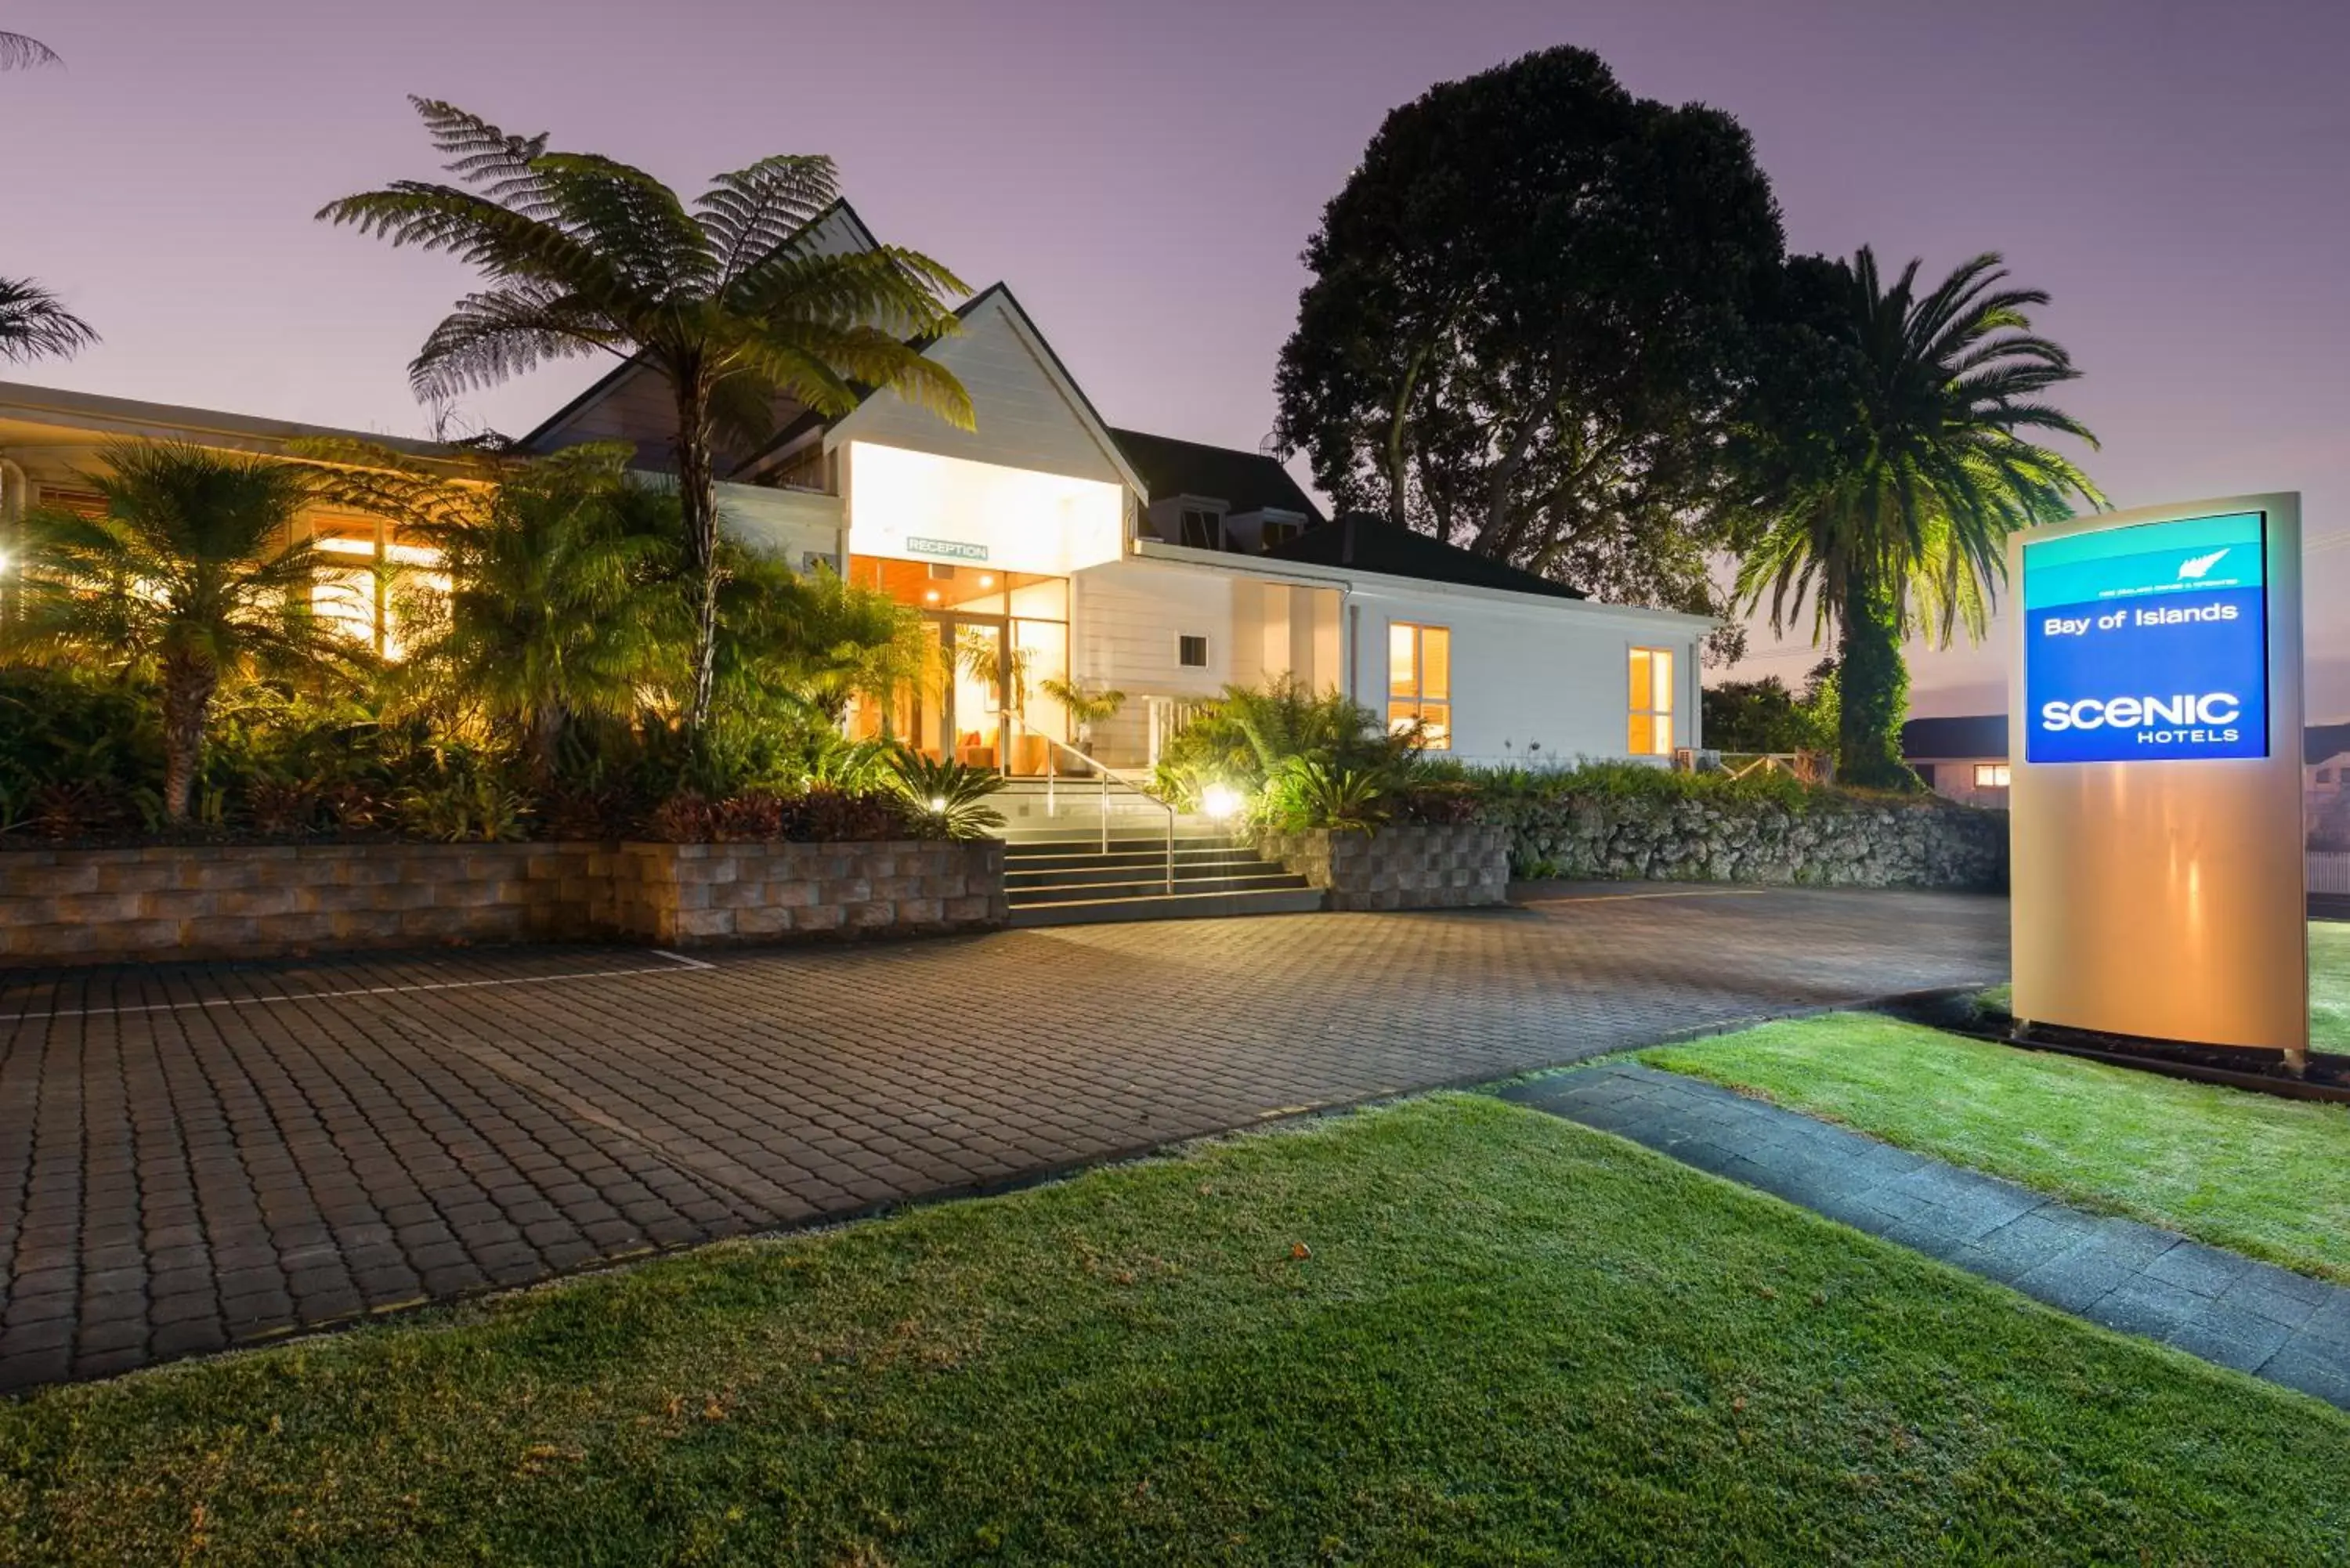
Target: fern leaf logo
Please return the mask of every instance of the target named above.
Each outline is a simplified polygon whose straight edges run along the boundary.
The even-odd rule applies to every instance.
[[[2183,580],[2199,580],[2206,576],[2219,561],[2230,552],[2227,547],[2210,554],[2188,559],[2181,563],[2178,571],[2178,578]]]

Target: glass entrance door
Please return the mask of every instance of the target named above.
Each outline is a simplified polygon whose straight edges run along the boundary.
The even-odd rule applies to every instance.
[[[939,744],[941,753],[975,767],[1001,771],[1006,764],[1006,749],[1012,739],[1005,719],[1011,708],[1015,660],[1005,656],[1009,641],[1004,619],[945,614],[932,616],[941,638],[942,672]]]

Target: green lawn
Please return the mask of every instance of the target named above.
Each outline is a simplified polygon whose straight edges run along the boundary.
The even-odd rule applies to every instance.
[[[1882,1140],[1992,1173],[2091,1208],[2130,1214],[2202,1240],[2318,1274],[2350,1282],[2350,1106],[2293,1101],[1963,1038],[1872,1014],[1848,1013],[1768,1025],[1722,1037],[1640,1053],[1647,1064],[1717,1081],[1853,1127]]]
[[[2309,927],[2310,1044],[2314,1050],[2350,1054],[2350,921],[2311,921]],[[1985,1008],[2003,1014],[2012,1007],[2012,986],[2004,984],[1983,991],[1979,1000]]]
[[[2309,949],[2311,1006],[2311,1045],[2316,1050],[2350,1054],[2350,922],[2320,921],[2310,924]]]
[[[2318,1561],[2350,1539],[2350,1417],[2314,1402],[2064,1318],[2015,1295],[1570,1124],[1478,1096],[1443,1096],[990,1200],[944,1205],[816,1236],[728,1247],[391,1325],[0,1404],[0,1561],[950,1563],[2111,1561],[2225,1563]]]

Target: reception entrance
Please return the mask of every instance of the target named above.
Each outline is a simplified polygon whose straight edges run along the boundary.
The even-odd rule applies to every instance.
[[[935,636],[935,657],[927,671],[887,705],[862,703],[852,715],[852,732],[863,736],[893,735],[931,756],[1018,775],[1041,775],[1050,764],[1048,739],[1066,741],[1066,713],[1043,687],[1066,679],[1068,647],[1066,578],[990,570],[984,564],[931,562],[856,556],[850,558],[850,580],[920,610]]]

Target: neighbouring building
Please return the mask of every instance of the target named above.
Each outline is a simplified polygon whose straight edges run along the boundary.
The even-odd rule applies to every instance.
[[[2010,784],[2006,716],[2001,714],[1910,720],[1903,725],[1901,739],[1904,760],[1935,793],[1962,802],[2005,807]]]
[[[2006,716],[1992,714],[1911,720],[1902,727],[1903,758],[1938,794],[1976,805],[2006,805],[2010,767]],[[2314,831],[2350,796],[2350,722],[2308,725],[2303,738],[2305,818]],[[2344,837],[2350,840],[2350,820],[2342,821]]]
[[[960,307],[961,330],[925,346],[971,392],[975,428],[961,431],[885,391],[835,419],[779,403],[772,438],[754,451],[719,453],[721,515],[732,534],[806,570],[830,569],[917,608],[936,630],[941,656],[933,687],[851,711],[856,732],[903,736],[928,752],[1021,774],[1043,771],[1054,748],[1080,737],[1045,682],[1126,694],[1122,707],[1083,736],[1111,766],[1143,766],[1199,704],[1226,687],[1286,677],[1315,690],[1337,689],[1462,758],[1665,756],[1700,743],[1698,648],[1712,624],[1706,618],[1592,603],[1569,588],[1367,517],[1327,519],[1274,458],[1107,426],[1011,290],[997,284]],[[0,384],[0,519],[36,501],[88,501],[78,478],[108,436],[145,435],[265,452],[325,431],[280,421]],[[624,363],[522,438],[523,449],[544,453],[588,441],[631,441],[647,470],[667,466],[671,401],[656,372]],[[320,545],[350,560],[337,609],[394,655],[399,630],[374,587],[390,566],[431,576],[432,558],[366,517],[313,518]],[[824,248],[871,245],[871,235],[844,202],[796,242]],[[421,456],[434,449],[413,441],[387,443]]]

